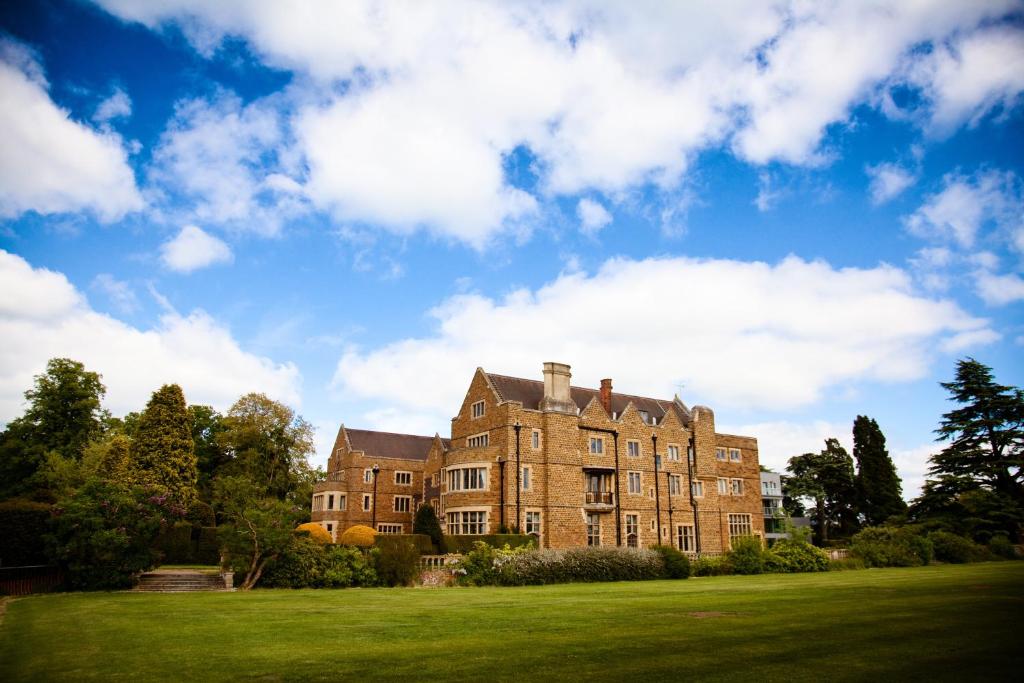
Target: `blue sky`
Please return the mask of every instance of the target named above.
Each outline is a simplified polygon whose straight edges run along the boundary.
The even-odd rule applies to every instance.
[[[1024,2],[610,4],[606,3],[285,3],[103,0],[6,4],[0,12],[0,251],[0,424],[21,413],[22,393],[51,356],[73,356],[104,375],[114,413],[138,409],[161,382],[180,382],[190,400],[226,409],[242,392],[263,391],[290,404],[319,428],[319,464],[338,425],[444,435],[475,367],[538,379],[543,361],[567,361],[582,386],[612,376],[617,390],[711,405],[720,429],[757,435],[764,463],[777,468],[832,434],[848,442],[853,416],[868,413],[883,426],[910,496],[919,486],[946,396],[937,383],[951,377],[956,359],[969,354],[992,366],[1002,383],[1024,385],[1024,167]]]

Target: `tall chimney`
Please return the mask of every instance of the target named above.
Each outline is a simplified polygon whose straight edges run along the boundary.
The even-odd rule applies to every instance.
[[[550,411],[576,414],[577,408],[571,397],[570,388],[571,371],[569,365],[555,362],[545,362],[543,366],[544,388],[544,397],[540,405],[541,411]]]
[[[600,392],[600,401],[606,412],[610,417],[611,413],[612,378],[601,379]]]

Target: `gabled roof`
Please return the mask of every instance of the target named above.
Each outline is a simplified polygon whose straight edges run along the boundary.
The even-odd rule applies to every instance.
[[[351,450],[362,451],[369,457],[425,461],[433,444],[435,437],[431,436],[421,436],[345,428]],[[450,448],[450,441],[446,439],[440,439],[445,449]]]
[[[538,409],[543,397],[544,387],[543,382],[539,381],[487,373],[489,379],[502,400],[522,402],[524,409]],[[663,400],[619,393],[612,390],[611,411],[620,416],[631,401],[638,411],[645,411],[660,422],[669,409],[675,409],[679,418],[684,424],[689,422],[689,413],[672,400]],[[595,398],[600,402],[600,390],[571,386],[570,393],[573,401],[581,411]]]

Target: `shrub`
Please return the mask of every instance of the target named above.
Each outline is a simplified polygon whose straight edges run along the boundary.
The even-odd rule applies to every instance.
[[[732,548],[727,554],[728,561],[732,568],[733,573],[740,574],[759,574],[764,571],[765,555],[760,539],[752,536],[736,537],[732,542]]]
[[[321,544],[306,536],[296,536],[286,550],[268,568],[259,582],[264,586],[286,588],[342,588],[352,586],[370,586],[378,584],[376,573],[363,552],[350,547]]]
[[[950,563],[967,563],[986,559],[987,553],[985,548],[964,537],[945,531],[935,531],[927,535],[928,540],[933,544],[935,559]]]
[[[339,539],[339,544],[366,548],[373,546],[377,532],[365,525],[355,525],[346,530]]]
[[[852,538],[851,551],[869,567],[915,566],[926,565],[931,561],[933,553],[932,543],[908,528],[880,526],[866,528]]]
[[[201,527],[197,538],[193,534],[194,550],[193,549],[196,564],[213,565],[220,564],[220,546],[216,527]]]
[[[994,535],[989,541],[987,546],[989,551],[993,556],[1008,559],[1015,559],[1017,555],[1015,547],[1005,535]]]
[[[333,540],[330,533],[319,524],[314,522],[309,522],[300,525],[296,528],[295,532],[306,532],[311,540],[321,545],[331,544]]]
[[[692,576],[711,576],[728,575],[733,573],[732,569],[727,556],[717,556],[701,555],[692,563]]]
[[[539,551],[521,547],[516,549],[496,550],[493,563],[497,572],[496,582],[502,585],[534,585],[560,583],[646,580],[664,578],[665,566],[660,554],[651,550],[594,547]]]
[[[828,568],[831,571],[858,570],[865,569],[866,565],[863,559],[855,556],[850,556],[842,559],[830,560]]]
[[[484,535],[451,535],[445,536],[445,542],[449,553],[465,554],[473,550],[476,543],[481,541],[495,548],[502,548],[507,545],[511,548],[515,548],[527,546],[536,546],[536,538],[530,535],[520,534],[486,534]]]
[[[660,545],[653,547],[653,550],[661,555],[665,570],[665,577],[671,579],[684,579],[689,578],[691,571],[690,562],[688,558],[685,554],[673,547],[669,546]]]
[[[387,586],[407,586],[412,584],[419,575],[419,563],[420,553],[412,542],[407,539],[401,539],[393,543],[387,543],[375,548],[371,552],[372,561],[380,582]]]
[[[435,551],[442,554],[447,553],[445,539],[440,522],[432,505],[426,503],[422,503],[416,512],[413,527],[413,533],[427,535],[432,541]]]
[[[826,552],[808,543],[792,539],[779,539],[765,554],[765,571],[781,573],[812,572],[827,571],[829,567],[829,558]]]
[[[386,545],[398,543],[412,543],[420,554],[433,554],[434,546],[432,539],[428,536],[423,534],[378,534],[373,542],[376,547],[383,547]]]
[[[192,540],[192,525],[186,522],[180,522],[172,526],[163,529],[155,540],[154,547],[161,555],[160,563],[169,564],[191,564],[195,563]]]
[[[10,500],[0,503],[0,539],[4,539],[0,551],[0,566],[24,566],[45,564],[47,560],[45,537],[48,531],[51,514],[51,505],[25,500]]]

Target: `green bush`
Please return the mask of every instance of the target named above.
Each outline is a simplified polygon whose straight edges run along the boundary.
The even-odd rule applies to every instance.
[[[372,586],[378,583],[376,572],[363,552],[354,548],[337,545],[322,545],[305,536],[296,536],[294,540],[275,562],[269,565],[260,582],[260,586],[287,588],[341,588],[353,586]]]
[[[0,547],[0,565],[5,567],[39,565],[46,564],[48,560],[46,549],[45,537],[48,532],[52,506],[48,504],[24,500],[10,500],[0,503],[0,539],[4,539]]]
[[[502,548],[507,545],[511,548],[536,545],[536,540],[534,536],[522,534],[487,534],[483,535],[448,535],[444,537],[448,553],[464,554],[473,550],[476,542],[481,541],[495,548]]]
[[[792,539],[778,539],[764,555],[764,568],[765,572],[780,573],[815,572],[829,570],[829,558],[826,552],[808,543]]]
[[[851,551],[869,567],[916,566],[929,564],[933,556],[933,547],[929,540],[910,529],[884,526],[865,528],[852,538]]]
[[[707,555],[700,555],[692,564],[692,576],[713,576],[728,575],[734,573],[726,555],[717,556]]]
[[[689,578],[691,571],[689,558],[683,553],[675,548],[670,546],[659,545],[652,548],[655,552],[660,553],[665,569],[665,577],[671,579],[685,579]]]
[[[434,554],[434,544],[430,536],[423,534],[378,534],[374,540],[374,546],[380,548],[391,545],[411,543],[417,550],[419,554]]]
[[[423,502],[417,510],[414,520],[413,529],[413,534],[424,534],[430,537],[433,543],[435,552],[442,554],[447,552],[445,539],[440,522],[432,505]]]
[[[935,559],[943,562],[954,563],[965,563],[986,560],[988,553],[987,549],[962,536],[944,531],[935,531],[926,536],[933,546]]]
[[[728,561],[732,568],[733,573],[740,574],[758,574],[763,573],[765,564],[765,554],[760,539],[752,536],[744,536],[733,539],[731,549],[727,554]]]
[[[1005,535],[994,535],[989,541],[987,546],[989,551],[993,556],[1006,559],[1016,559],[1017,555],[1015,547]]]
[[[475,548],[464,556],[456,571],[458,583],[465,585],[534,585],[576,582],[642,580],[664,578],[665,565],[660,554],[654,551],[613,548],[580,548],[538,551],[527,547],[496,549],[483,542],[478,542]]]
[[[420,554],[413,542],[407,539],[399,539],[399,541],[386,543],[374,548],[370,553],[374,568],[382,585],[391,586],[407,586],[412,584],[420,574]]]

